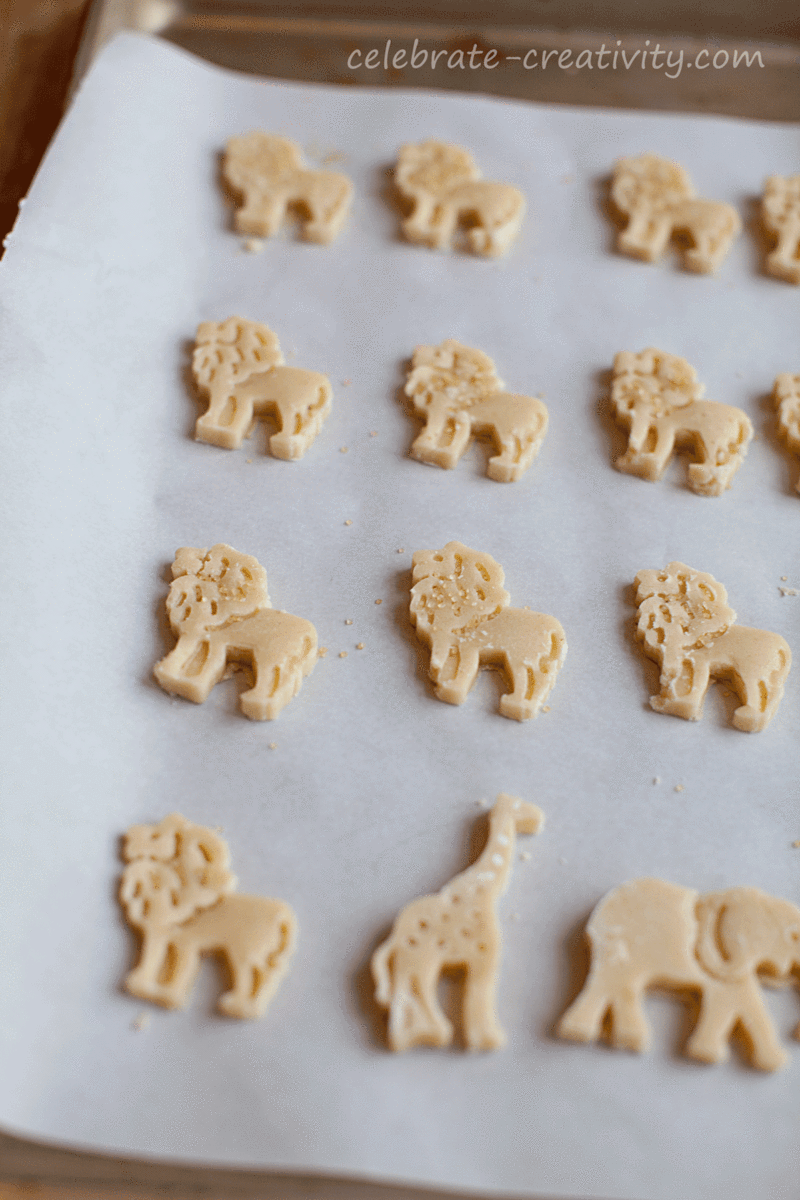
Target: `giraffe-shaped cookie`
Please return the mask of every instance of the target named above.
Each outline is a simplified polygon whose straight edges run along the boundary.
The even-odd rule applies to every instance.
[[[490,813],[487,845],[477,861],[435,894],[416,898],[402,909],[387,940],[376,949],[371,964],[377,1004],[389,1009],[388,1039],[392,1049],[400,1052],[420,1043],[441,1046],[451,1043],[454,1029],[439,1006],[437,988],[440,975],[445,968],[462,967],[466,969],[462,1012],[464,1039],[469,1050],[499,1049],[506,1041],[496,1015],[495,997],[502,938],[495,905],[508,886],[517,833],[537,834],[542,829],[545,817],[537,806],[501,793]]]

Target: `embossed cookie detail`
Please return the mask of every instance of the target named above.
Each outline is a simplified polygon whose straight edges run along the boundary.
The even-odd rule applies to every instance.
[[[504,569],[492,558],[452,540],[441,551],[421,551],[414,554],[410,611],[418,636],[431,647],[429,672],[439,699],[454,705],[463,704],[482,664],[499,666],[513,688],[499,699],[502,715],[520,721],[536,716],[553,687],[568,650],[564,630],[556,618],[524,608],[508,608],[510,597],[503,587]]]
[[[654,711],[693,720],[701,719],[705,697],[711,679],[723,680],[742,702],[731,718],[735,727],[748,733],[763,730],[777,711],[791,664],[791,649],[780,635],[763,630],[735,625],[736,614],[728,604],[726,588],[707,573],[697,571],[679,562],[672,562],[663,570],[643,570],[636,575],[636,602],[639,608],[636,638],[643,643],[644,653],[660,665],[660,693],[649,699]]]
[[[800,374],[795,375],[787,372],[779,374],[775,381],[773,395],[778,412],[778,425],[780,435],[789,449],[800,454]],[[800,479],[796,485],[796,490],[800,493]]]
[[[692,244],[684,253],[684,266],[697,273],[711,273],[718,268],[741,229],[741,221],[735,209],[726,203],[699,198],[686,171],[678,164],[654,154],[644,154],[638,157],[620,159],[614,167],[611,195],[615,207],[629,218],[627,226],[618,236],[617,247],[623,253],[651,263],[660,258],[674,234],[689,234]]]
[[[132,826],[124,837],[123,856],[127,863],[122,876],[119,894],[128,922],[141,934],[140,960],[124,981],[127,992],[170,1008],[182,1008],[187,1002],[204,952],[222,955],[229,970],[233,986],[219,998],[218,1009],[229,1016],[247,1019],[262,1016],[287,971],[296,944],[297,924],[293,910],[283,901],[262,897],[231,895],[238,881],[228,868],[231,858],[226,844],[213,830],[192,823],[176,812],[155,825]]]
[[[558,1036],[585,1043],[599,1039],[605,1018],[609,1016],[611,1045],[638,1052],[649,1048],[649,1031],[641,1001],[649,986],[700,993],[700,1016],[685,1048],[688,1056],[713,1064],[726,1058],[728,1042],[738,1025],[745,1031],[754,1067],[771,1072],[787,1061],[760,993],[758,971],[766,969],[785,979],[793,969],[800,967],[800,908],[751,887],[737,887],[706,895],[657,879],[638,879],[615,888],[602,899],[590,917],[586,931],[591,950],[591,969],[583,990],[558,1023]]]
[[[485,849],[477,861],[438,892],[412,901],[399,913],[389,937],[374,953],[371,964],[377,1004],[389,1010],[388,1039],[393,1051],[404,1051],[416,1045],[446,1046],[452,1042],[453,1028],[440,1006],[436,991],[442,971],[451,968],[466,968],[462,1011],[464,1039],[469,1050],[492,1050],[505,1045],[505,1036],[496,1015],[495,998],[500,962],[502,935],[496,912],[497,902],[508,886],[517,834],[537,834],[544,825],[544,814],[534,805],[501,793],[489,816],[489,835]]]
[[[492,360],[482,352],[449,339],[438,346],[420,346],[416,348],[404,393],[412,398],[415,408],[426,420],[426,426],[412,444],[411,455],[422,462],[447,468],[454,467],[467,448],[473,434],[489,435],[498,453],[489,460],[487,472],[490,478],[504,483],[518,480],[537,455],[547,431],[548,411],[541,399],[505,393]]]
[[[310,170],[304,167],[300,148],[289,139],[264,132],[255,131],[247,135],[231,138],[227,144],[223,165],[224,179],[242,200],[234,218],[236,230],[245,235],[270,237],[277,233],[290,208],[298,211],[303,219],[303,237],[308,241],[324,244],[330,243],[340,231],[349,210],[353,193],[352,182],[342,174],[325,170]]]
[[[699,382],[695,371],[685,359],[650,348],[639,354],[625,351],[615,355],[611,399],[617,421],[629,430],[628,449],[615,463],[617,470],[651,481],[659,479],[676,448],[688,447],[698,460],[688,466],[688,484],[699,495],[717,496],[727,489],[743,461],[753,434],[752,424],[743,410],[701,398],[705,389]]]
[[[395,171],[395,181],[400,192],[414,207],[402,224],[403,235],[410,241],[436,249],[445,249],[450,246],[460,224],[465,228],[467,244],[474,253],[489,256],[501,256],[517,236],[526,208],[524,195],[513,186],[484,180],[471,154],[464,148],[432,140],[419,144],[402,146]]]
[[[224,323],[205,322],[198,327],[192,365],[197,388],[208,401],[208,410],[196,421],[195,439],[229,449],[239,448],[251,429],[256,418],[269,417],[277,420],[280,429],[268,439],[271,455],[284,460],[299,460],[314,440],[331,409],[332,391],[330,380],[323,374],[285,365],[277,337],[267,326],[236,317],[230,317]]]
[[[774,175],[766,180],[762,206],[762,222],[776,243],[766,260],[767,271],[772,275],[793,284],[800,284],[800,175],[785,177]]]
[[[252,687],[240,695],[240,706],[245,715],[254,720],[273,720],[298,691],[317,661],[317,633],[311,622],[272,608],[267,591],[267,574],[255,558],[237,551],[225,544],[217,544],[209,550],[186,547],[177,551],[172,567],[173,580],[166,603],[171,628],[178,638],[177,646],[153,668],[155,677],[164,690],[200,704],[222,678],[228,664],[241,664],[251,669],[255,677]]]

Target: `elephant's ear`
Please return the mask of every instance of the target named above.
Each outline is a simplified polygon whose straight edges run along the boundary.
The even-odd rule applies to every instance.
[[[702,896],[698,899],[695,910],[698,923],[696,955],[703,968],[714,977],[728,983],[744,980],[756,969],[758,936],[761,923],[758,918],[758,906],[751,897],[751,893],[758,897],[757,888],[736,888]]]

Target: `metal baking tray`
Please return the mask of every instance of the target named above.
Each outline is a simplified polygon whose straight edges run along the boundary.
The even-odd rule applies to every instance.
[[[686,0],[668,0],[650,9],[631,0],[609,0],[596,4],[569,0],[556,8],[545,0],[503,0],[489,9],[478,0],[465,0],[456,14],[412,0],[396,10],[350,0],[286,5],[243,0],[93,0],[75,70],[76,83],[101,47],[119,30],[153,33],[213,63],[244,72],[278,78],[356,86],[421,87],[486,93],[516,100],[723,115],[782,121],[800,121],[800,9],[795,0],[777,0],[757,7],[742,0],[714,0],[695,7]]]

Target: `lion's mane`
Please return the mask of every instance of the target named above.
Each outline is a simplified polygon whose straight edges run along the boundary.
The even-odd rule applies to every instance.
[[[174,632],[179,635],[193,631],[199,634],[208,629],[244,618],[271,606],[268,593],[266,572],[254,557],[239,552],[225,544],[217,544],[209,550],[187,547],[178,550],[172,565],[173,578],[166,604],[169,620]]]
[[[698,381],[696,371],[686,360],[651,347],[638,354],[628,351],[620,352],[615,356],[611,397],[617,415],[625,416],[643,408],[654,417],[666,415],[675,409],[684,407],[699,400],[705,391],[704,386]]]
[[[120,883],[120,898],[131,924],[141,928],[151,925],[181,924],[197,912],[216,903],[236,886],[236,878],[229,869],[230,857],[227,845],[213,830],[192,823],[178,813],[173,813],[156,825],[133,826],[126,835],[123,845],[123,857],[127,863]]]
[[[636,602],[639,608],[637,636],[669,672],[677,667],[689,651],[705,648],[729,629],[736,619],[736,614],[727,601],[726,588],[708,573],[697,571],[679,562],[672,562],[663,570],[643,570],[636,575]]]
[[[235,189],[242,191],[249,187],[263,187],[303,168],[297,147],[290,141],[277,135],[254,131],[249,134],[229,139],[226,148],[223,171],[225,180]]]
[[[632,158],[621,158],[615,165],[611,194],[614,205],[622,212],[627,214],[644,204],[655,212],[662,212],[686,200],[694,198],[696,194],[693,184],[684,168],[673,161],[649,153]]]
[[[481,623],[495,616],[509,604],[510,596],[503,586],[504,574],[502,567],[491,557],[474,551],[459,542],[451,541],[442,550],[419,551],[413,557],[413,563],[410,611],[413,622],[421,634],[445,631],[466,635]]]
[[[246,381],[251,375],[269,370],[284,363],[277,336],[265,325],[234,316],[222,322],[203,322],[198,327],[192,365],[194,376],[199,387],[208,391],[217,381],[232,387]]]
[[[471,154],[466,149],[431,140],[418,144],[407,144],[400,148],[395,173],[395,180],[400,191],[412,197],[423,191],[434,196],[444,195],[461,185],[481,178],[481,173]]]
[[[444,399],[449,409],[455,411],[471,406],[502,389],[502,382],[497,375],[493,361],[479,350],[464,346],[452,338],[436,346],[417,346],[412,359],[411,368],[404,390],[418,410],[425,410],[436,399]]]

